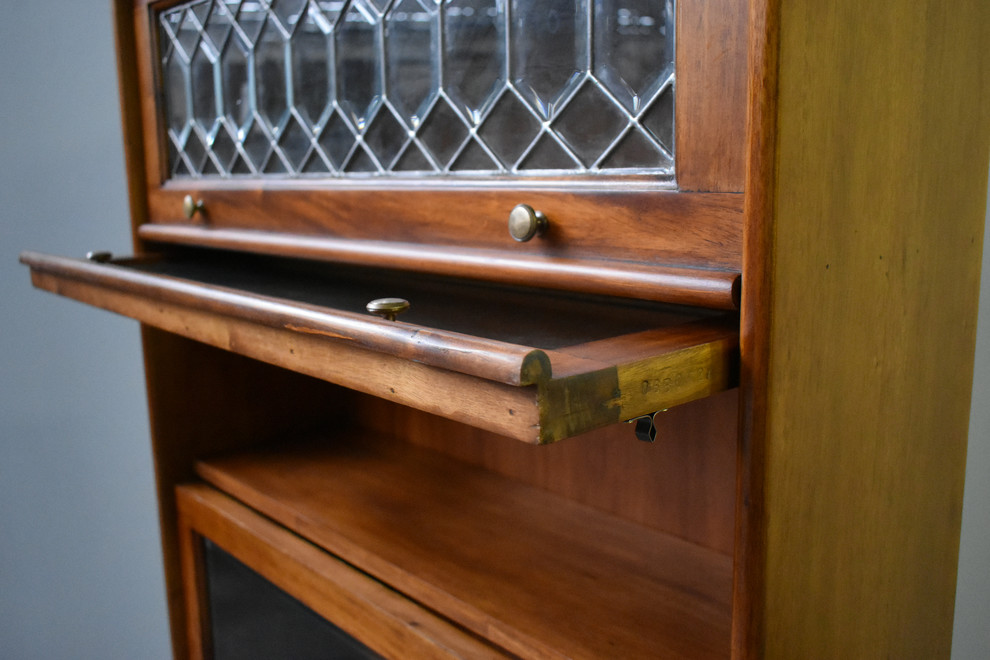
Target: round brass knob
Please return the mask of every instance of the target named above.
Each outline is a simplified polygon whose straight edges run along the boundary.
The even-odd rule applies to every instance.
[[[519,242],[525,242],[544,233],[548,226],[548,221],[545,215],[526,204],[518,204],[510,213],[508,223],[509,232],[513,239]]]
[[[399,298],[380,298],[367,303],[366,308],[368,312],[377,315],[390,321],[394,321],[398,315],[406,311],[410,308],[410,304],[407,300]]]
[[[186,218],[191,219],[197,212],[201,212],[204,208],[204,204],[202,200],[196,200],[190,195],[186,195],[183,200],[183,211]]]

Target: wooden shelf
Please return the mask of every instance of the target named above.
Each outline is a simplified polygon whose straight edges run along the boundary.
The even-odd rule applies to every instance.
[[[197,473],[208,482],[304,538],[467,629],[523,657],[613,658],[620,648],[622,658],[712,658],[729,656],[732,558],[423,449],[355,432],[305,446],[223,457],[199,462]]]
[[[26,253],[20,259],[31,267],[34,285],[184,336],[399,403],[532,443],[545,443],[712,395],[735,385],[739,321],[733,313],[639,301],[485,284],[458,279],[295,260],[193,250],[103,263]],[[364,304],[373,298],[400,296],[412,300],[412,310],[395,323],[364,313]]]

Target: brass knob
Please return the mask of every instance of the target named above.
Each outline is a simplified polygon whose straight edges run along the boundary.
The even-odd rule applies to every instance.
[[[525,242],[544,233],[548,226],[548,221],[545,215],[526,204],[519,204],[510,211],[508,223],[509,232],[513,239],[519,242]]]
[[[196,200],[190,195],[186,195],[183,200],[183,211],[186,218],[192,219],[195,214],[204,210],[204,202],[201,200]]]
[[[384,318],[390,321],[394,321],[398,315],[405,312],[410,308],[410,304],[407,300],[399,298],[380,298],[367,303],[366,308],[368,312]]]

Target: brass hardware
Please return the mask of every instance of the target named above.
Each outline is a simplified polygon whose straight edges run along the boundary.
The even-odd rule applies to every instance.
[[[105,263],[111,261],[113,257],[112,253],[108,251],[91,251],[86,254],[86,259],[98,263]]]
[[[406,311],[410,308],[410,303],[406,300],[399,298],[384,298],[371,301],[366,306],[367,311],[393,322],[398,315]]]
[[[198,212],[202,212],[204,209],[204,202],[201,200],[196,200],[190,195],[186,195],[183,200],[183,211],[186,218],[191,219]]]
[[[508,223],[509,232],[513,239],[519,242],[530,241],[533,237],[542,235],[548,227],[548,221],[545,215],[526,204],[519,204],[510,211]]]

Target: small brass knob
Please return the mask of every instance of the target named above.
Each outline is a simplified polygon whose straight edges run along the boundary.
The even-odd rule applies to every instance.
[[[377,315],[390,321],[394,321],[398,315],[405,312],[410,308],[410,304],[407,300],[399,298],[380,298],[367,303],[366,308],[368,312]]]
[[[509,232],[513,239],[519,242],[525,242],[544,233],[548,226],[548,221],[545,215],[526,204],[518,204],[510,213],[508,223]]]
[[[204,210],[204,202],[201,200],[196,200],[190,195],[186,195],[183,200],[183,211],[186,218],[192,219],[195,214]]]

